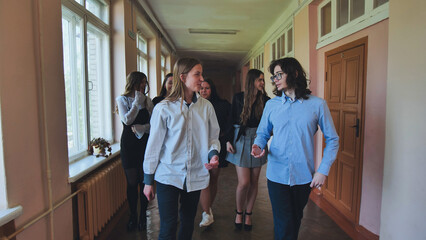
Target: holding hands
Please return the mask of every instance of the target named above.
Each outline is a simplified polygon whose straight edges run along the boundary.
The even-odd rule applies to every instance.
[[[210,160],[210,162],[205,164],[206,169],[209,170],[214,169],[212,168],[217,168],[219,164],[219,157],[216,155],[214,155]]]
[[[262,150],[258,145],[254,144],[253,143],[252,148],[251,155],[255,157],[255,158],[259,158],[263,156],[264,156],[265,152],[265,149]]]

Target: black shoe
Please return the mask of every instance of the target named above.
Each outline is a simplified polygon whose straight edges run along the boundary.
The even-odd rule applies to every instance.
[[[131,216],[129,219],[129,220],[127,224],[127,231],[129,232],[135,230],[135,229],[137,225],[137,217],[135,216]]]
[[[249,231],[253,230],[252,229],[252,225],[245,224],[245,220],[244,222],[244,230]],[[252,214],[252,212],[248,213],[249,212],[245,212],[245,215],[247,215],[251,216]]]
[[[237,230],[241,230],[243,225],[243,222],[239,223],[234,222],[235,226],[235,227]],[[236,209],[235,211],[237,215],[241,215],[244,213],[242,212],[238,212]],[[244,218],[241,220],[244,221]]]

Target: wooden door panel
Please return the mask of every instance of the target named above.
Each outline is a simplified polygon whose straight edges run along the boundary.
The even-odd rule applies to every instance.
[[[325,99],[327,102],[338,134],[340,138],[340,146],[337,157],[330,170],[329,175],[323,189],[324,197],[329,202],[345,216],[351,221],[355,223],[359,209],[359,185],[361,181],[360,171],[362,162],[360,157],[362,149],[361,144],[362,135],[360,135],[362,127],[358,125],[359,129],[358,136],[356,125],[361,122],[362,116],[364,73],[364,51],[365,45],[359,45],[355,47],[352,45],[346,49],[342,48],[341,52],[333,51],[334,53],[326,57],[326,66]]]
[[[354,171],[353,167],[343,163],[339,165],[340,167],[340,182],[341,182],[339,194],[339,199],[338,199],[342,206],[346,208],[347,211],[352,212],[353,208],[353,204],[354,182]]]
[[[356,112],[343,111],[343,115],[342,119],[343,121],[342,126],[344,126],[344,128],[340,135],[341,141],[341,146],[340,148],[341,154],[349,158],[355,158],[356,156],[356,144],[357,142],[355,128],[351,126],[353,126],[356,124],[357,114]]]
[[[359,56],[355,56],[347,59],[344,59],[343,61],[345,76],[344,74],[343,102],[346,103],[350,103],[357,104],[359,95],[358,92],[359,91],[358,86],[359,73],[360,58]]]
[[[335,57],[331,57],[331,61],[329,65],[329,69],[328,70],[329,76],[327,76],[328,88],[329,91],[326,93],[326,100],[330,102],[331,103],[340,103],[341,101],[341,71],[342,65],[340,60],[338,56],[333,56]]]
[[[337,187],[337,183],[338,183],[337,179],[338,173],[337,175],[338,166],[337,168],[338,161],[335,161],[332,165],[329,172],[328,176],[326,180],[324,191],[326,192],[325,196],[331,196],[331,199],[335,199],[336,197]]]

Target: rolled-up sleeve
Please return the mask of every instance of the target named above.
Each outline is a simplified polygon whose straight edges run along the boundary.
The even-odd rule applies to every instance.
[[[144,174],[144,183],[148,185],[152,185],[154,180],[154,175],[160,160],[160,155],[164,139],[167,132],[167,115],[164,110],[163,105],[158,105],[154,109],[151,118],[150,122],[151,128],[151,133],[148,139],[143,166]]]
[[[215,112],[214,107],[210,104],[208,105],[209,123],[209,140],[208,138],[209,144],[209,161],[214,155],[218,155],[221,149],[220,143],[219,139],[220,129]]]
[[[324,135],[325,139],[325,143],[326,145],[323,152],[323,158],[319,167],[317,171],[327,176],[331,167],[331,166],[335,160],[338,152],[339,146],[339,137],[336,131],[331,114],[326,102],[324,100],[320,108],[319,125]]]

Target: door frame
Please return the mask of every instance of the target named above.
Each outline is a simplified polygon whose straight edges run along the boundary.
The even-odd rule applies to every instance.
[[[360,134],[360,144],[358,180],[358,188],[356,189],[357,193],[356,206],[355,226],[359,226],[360,207],[362,191],[362,180],[363,164],[364,142],[365,116],[366,94],[367,73],[368,43],[368,38],[367,36],[346,44],[345,44],[334,49],[328,51],[324,53],[324,80],[326,80],[327,76],[327,57],[353,48],[364,45],[364,69],[363,73],[362,86],[362,98],[360,126],[359,132]],[[324,97],[326,93],[326,82],[324,81]]]

